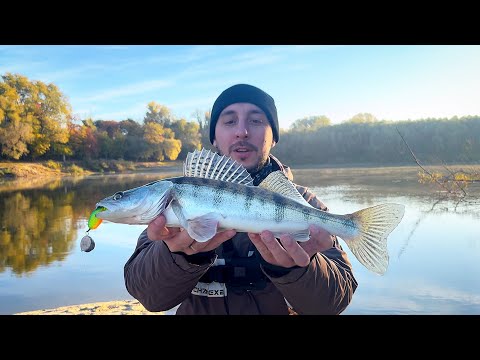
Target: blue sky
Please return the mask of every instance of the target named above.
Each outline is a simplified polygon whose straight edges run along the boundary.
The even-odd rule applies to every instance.
[[[209,111],[215,99],[226,88],[237,83],[249,83],[265,90],[275,99],[281,128],[288,128],[293,121],[307,116],[326,115],[335,125],[359,113],[371,113],[379,119],[396,120],[474,115],[480,115],[480,45],[453,45],[449,46],[431,45],[327,45],[276,45],[272,46],[254,45],[191,45],[133,45],[129,46],[87,45],[0,45],[0,74],[11,72],[26,76],[30,79],[56,84],[69,101],[76,116],[82,119],[122,120],[129,118],[142,122],[149,102],[154,101],[168,107],[176,118],[194,119],[192,114],[197,110]]]

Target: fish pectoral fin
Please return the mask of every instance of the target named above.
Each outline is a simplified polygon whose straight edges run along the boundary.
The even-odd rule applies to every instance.
[[[171,207],[173,211],[177,217],[181,226],[184,228],[188,228],[188,223],[187,221],[180,205],[176,200],[172,200],[170,204]]]
[[[289,234],[296,240],[294,241],[304,242],[310,240],[310,233],[309,229],[305,229],[307,230],[303,230],[291,233],[287,233]],[[278,232],[280,233],[273,232],[274,236],[278,238],[281,235],[286,233],[284,232]]]
[[[218,214],[212,212],[193,219],[187,220],[187,230],[190,236],[194,239],[199,242],[205,242],[211,239],[217,232],[218,222],[219,224]]]

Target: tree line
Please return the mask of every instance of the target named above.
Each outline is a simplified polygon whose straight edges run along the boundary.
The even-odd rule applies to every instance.
[[[207,139],[208,114],[197,114],[198,120],[194,122],[175,118],[167,107],[152,101],[147,106],[147,110],[142,123],[129,119],[120,121],[83,119],[75,119],[67,99],[54,84],[46,84],[40,81],[30,81],[25,76],[7,73],[0,83],[0,159],[11,160],[37,160],[60,159],[88,160],[95,159],[121,159],[135,161],[152,161],[175,160],[179,157],[183,157],[190,151],[201,148],[203,140]]]
[[[77,119],[73,116],[71,107],[65,95],[53,84],[46,84],[40,81],[31,81],[23,75],[7,73],[0,80],[0,160],[66,160],[120,159],[132,161],[158,161],[184,159],[188,152],[204,147],[210,148],[208,133],[210,112],[197,110],[193,116],[195,121],[175,118],[167,107],[153,101],[149,103],[142,123],[129,119],[118,121],[109,120]],[[378,120],[370,113],[361,113],[339,124],[333,125],[327,116],[311,116],[296,120],[288,129],[281,129],[281,141],[271,152],[287,163],[296,165],[375,164],[396,164],[411,163],[411,157],[400,136],[399,131],[419,158],[430,163],[478,163],[480,159],[480,116],[474,116],[396,121]]]
[[[426,163],[441,165],[447,163],[476,164],[480,162],[480,116],[472,116],[445,118],[431,118],[415,120],[395,121],[380,121],[374,118],[369,114],[361,114],[356,118],[334,126],[322,122],[317,126],[301,126],[282,133],[280,143],[273,149],[272,153],[284,161],[296,165],[306,165],[325,164],[329,165],[370,164],[412,164],[413,160],[409,151],[401,137],[400,133],[419,159]],[[359,121],[359,118],[370,119],[367,121]]]

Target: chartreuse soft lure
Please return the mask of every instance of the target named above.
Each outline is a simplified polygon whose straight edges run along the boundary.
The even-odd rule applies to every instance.
[[[93,212],[92,212],[89,218],[88,223],[89,230],[87,232],[90,230],[95,229],[101,224],[103,220],[96,217],[96,215],[100,212],[107,210],[105,207],[98,206]]]
[[[88,234],[89,230],[95,229],[102,223],[102,219],[97,218],[96,215],[100,212],[104,211],[107,209],[104,207],[97,207],[91,214],[88,221],[88,225],[89,229],[87,230],[87,234],[82,238],[80,243],[80,247],[82,251],[89,252],[93,250],[95,246],[95,242],[93,240]]]

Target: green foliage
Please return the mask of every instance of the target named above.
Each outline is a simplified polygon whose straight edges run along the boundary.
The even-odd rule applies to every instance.
[[[175,160],[178,156],[185,159],[188,152],[191,152],[195,150],[200,150],[202,145],[201,139],[200,128],[199,124],[194,122],[189,122],[183,118],[172,123],[171,129],[172,129],[174,133],[176,138],[180,141],[181,151],[175,156]],[[174,152],[178,152],[175,149]],[[167,158],[171,158],[169,155]]]
[[[296,120],[290,127],[290,131],[299,131],[304,132],[311,131],[315,131],[320,128],[331,125],[331,121],[328,117],[321,115],[323,116],[311,116]]]
[[[103,173],[105,169],[109,169],[108,168],[107,164],[103,165],[103,161],[96,160],[90,159],[83,159],[80,164],[82,168],[89,170],[94,172]]]
[[[168,139],[164,142],[163,151],[164,153],[166,158],[173,161],[176,160],[181,150],[182,146],[182,144],[180,140],[174,139]]]
[[[35,158],[44,154],[56,144],[66,144],[68,140],[68,125],[71,120],[71,108],[65,97],[54,84],[46,84],[40,81],[30,81],[24,76],[16,74],[6,73],[2,78],[0,85],[0,144],[3,156],[13,159],[19,159],[28,156]]]
[[[81,164],[84,169],[100,173],[120,173],[128,171],[132,171],[136,169],[135,165],[132,161],[118,160],[104,160],[106,159],[99,160],[95,160],[89,159],[91,160],[84,160]]]
[[[202,147],[207,149],[211,147],[209,136],[209,132],[211,115],[211,111],[207,111],[203,113],[199,110],[196,110],[192,115],[195,119],[199,125],[199,129],[201,146]]]
[[[111,163],[110,168],[114,170],[113,171],[118,173],[125,172],[129,170],[135,170],[135,166],[132,162],[120,160],[119,162],[118,160]]]
[[[5,168],[1,168],[0,171],[0,178],[6,177],[4,178],[10,178],[15,177],[15,173],[11,170],[13,169]]]
[[[148,104],[148,111],[145,116],[144,121],[145,124],[152,123],[156,123],[166,127],[169,127],[173,119],[170,109],[164,106],[153,101]]]
[[[82,168],[74,164],[71,165],[66,168],[66,170],[67,172],[75,176],[79,176],[84,174],[85,172],[86,171]]]
[[[19,119],[15,116],[12,116],[9,122],[4,122],[3,126],[0,129],[0,142],[1,154],[8,159],[12,159],[17,160],[29,153],[28,145],[32,143],[35,137],[32,125]]]
[[[78,159],[89,159],[98,157],[99,151],[98,140],[96,134],[96,130],[95,126],[90,126],[90,123],[88,121],[84,121],[83,126],[71,124],[70,129],[70,143],[72,151],[74,157]]]
[[[378,121],[376,117],[373,115],[369,113],[359,113],[355,115],[350,119],[345,121],[347,123],[373,123]]]
[[[143,123],[128,119],[120,121],[84,119],[73,124],[70,106],[65,97],[54,84],[45,84],[40,81],[32,81],[21,75],[7,73],[0,78],[0,158],[11,160],[26,160],[36,158],[48,160],[79,160],[87,162],[86,169],[108,172],[124,171],[129,165],[111,165],[110,160],[141,161],[158,161],[184,159],[187,153],[201,147],[212,148],[209,139],[210,112],[197,111],[192,115],[195,121],[175,118],[167,107],[153,101],[148,104]],[[281,140],[272,153],[289,164],[412,164],[412,159],[394,128],[399,128],[420,159],[432,163],[480,163],[480,116],[455,117],[448,119],[422,119],[414,121],[379,121],[371,113],[359,113],[341,124],[333,126],[327,116],[311,116],[296,120],[288,131],[281,129]],[[101,158],[105,166],[99,163]]]
[[[52,160],[49,160],[45,163],[46,167],[50,168],[54,170],[60,171],[62,167],[61,164]]]
[[[397,127],[405,137],[417,156],[423,161],[431,164],[454,163],[480,163],[480,116],[470,116],[461,118],[447,119],[429,119],[414,121],[403,121],[351,122],[319,128],[315,131],[305,132],[288,131],[282,133],[280,142],[271,152],[288,164],[348,164],[412,164],[411,155],[396,130]]]

